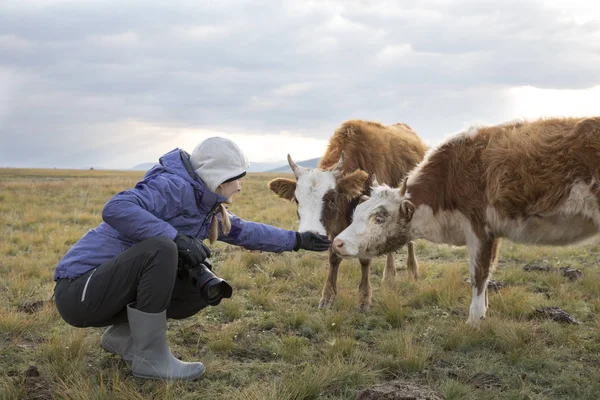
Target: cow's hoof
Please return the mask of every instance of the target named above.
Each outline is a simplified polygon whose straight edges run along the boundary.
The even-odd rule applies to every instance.
[[[474,317],[470,315],[466,322],[468,325],[474,328],[479,328],[484,320],[486,318],[484,317]]]
[[[364,304],[359,304],[358,309],[359,312],[365,313],[370,311],[371,305],[366,303],[362,303]]]
[[[321,309],[325,309],[330,307],[333,301],[333,299],[332,298],[328,299],[322,298],[319,303],[318,308]]]
[[[395,276],[387,276],[389,277],[384,277],[382,280],[382,285],[386,286],[387,287],[393,287],[393,286],[395,282]]]

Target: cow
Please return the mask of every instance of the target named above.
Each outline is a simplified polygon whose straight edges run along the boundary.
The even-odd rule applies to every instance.
[[[298,166],[288,153],[288,162],[295,176],[295,180],[284,178],[272,179],[267,186],[280,197],[296,203],[300,231],[311,231],[328,236],[332,239],[349,225],[352,213],[361,196],[369,195],[371,178],[375,175],[380,180],[390,185],[399,185],[409,170],[415,167],[425,154],[427,148],[417,135],[408,125],[401,123],[385,126],[377,122],[358,120],[348,120],[341,124],[330,138],[325,153],[314,170]],[[319,309],[329,306],[337,293],[337,276],[341,258],[330,250],[329,257],[330,267],[328,277],[323,288]],[[361,258],[362,277],[359,287],[359,310],[366,311],[371,307],[371,289],[369,280],[370,268],[370,259]],[[409,275],[418,279],[418,264],[414,254],[413,244],[408,242],[407,268]],[[396,274],[393,255],[389,253],[383,275],[383,283],[393,282]]]
[[[497,261],[500,243],[503,237],[516,243],[559,246],[576,243],[598,234],[600,227],[600,117],[584,118],[544,118],[530,121],[510,122],[498,125],[474,127],[447,140],[429,151],[421,163],[410,172],[399,188],[373,182],[371,196],[356,207],[351,224],[333,240],[332,247],[335,253],[344,257],[357,257],[364,260],[399,249],[405,244],[418,239],[467,247],[472,288],[472,298],[467,323],[476,328],[485,317],[488,306],[487,285],[490,271]]]

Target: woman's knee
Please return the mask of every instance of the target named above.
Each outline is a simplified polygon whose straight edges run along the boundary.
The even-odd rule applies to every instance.
[[[176,244],[166,236],[158,236],[147,240],[145,244],[154,255],[152,264],[160,266],[160,270],[167,273],[170,278],[174,279],[176,275],[178,266],[178,250]]]
[[[146,240],[146,244],[151,248],[160,253],[171,257],[177,260],[177,253],[178,251],[177,246],[174,241],[165,235],[161,235],[159,236],[153,237]]]

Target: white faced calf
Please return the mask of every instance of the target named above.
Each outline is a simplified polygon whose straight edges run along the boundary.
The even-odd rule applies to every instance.
[[[336,165],[329,169],[310,169],[297,166],[288,154],[288,161],[297,180],[278,178],[269,182],[269,188],[281,197],[296,203],[299,222],[299,231],[310,231],[334,237],[349,225],[352,213],[364,192],[365,183],[368,178],[368,173],[358,169],[351,172],[344,172],[344,153],[342,152]],[[332,302],[337,292],[337,275],[341,258],[330,250],[330,268],[328,278],[324,286],[319,308],[327,306]],[[359,310],[367,310],[371,304],[371,289],[369,280],[370,270],[370,259],[360,259],[362,274],[359,290]],[[389,253],[383,276],[384,282],[392,282],[395,276],[395,269],[393,255]],[[417,276],[418,265],[411,245],[407,262],[409,270],[413,276]]]

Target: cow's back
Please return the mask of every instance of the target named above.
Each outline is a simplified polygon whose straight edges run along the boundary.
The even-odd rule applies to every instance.
[[[499,128],[481,131],[480,135],[490,135],[488,144],[482,154],[482,160],[485,172],[486,197],[489,204],[502,214],[513,217],[552,212],[569,196],[572,186],[577,182],[588,185],[600,179],[600,118],[563,118],[536,121],[519,125],[511,129]]]
[[[345,156],[343,170],[346,173],[360,169],[365,171],[370,175],[365,184],[365,192],[368,191],[371,182],[371,178],[374,174],[378,181],[393,186],[399,186],[404,176],[422,160],[427,148],[415,132],[407,124],[401,123],[385,126],[375,122],[358,120],[350,120],[343,123],[333,134],[324,155],[321,159],[318,167],[322,169],[331,169],[336,165],[343,150]]]
[[[431,152],[420,166],[412,172],[408,182],[410,192],[417,206],[421,203],[427,203],[434,212],[458,210],[470,220],[478,224],[483,223],[491,209],[498,218],[523,218],[551,213],[568,198],[575,183],[584,183],[597,197],[600,193],[600,118],[554,118],[525,122],[516,122],[486,127],[474,128],[443,143]]]

